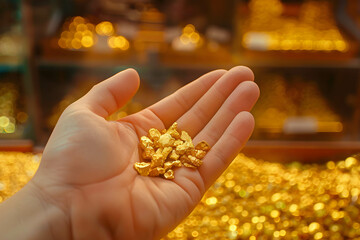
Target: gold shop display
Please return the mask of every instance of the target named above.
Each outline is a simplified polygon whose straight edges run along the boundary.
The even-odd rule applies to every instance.
[[[320,91],[319,87],[315,82],[302,80],[292,81],[286,81],[283,76],[275,74],[269,74],[263,81],[259,80],[261,87],[261,97],[255,106],[252,112],[256,120],[256,126],[257,130],[275,133],[280,133],[287,130],[285,124],[289,124],[292,119],[307,120],[314,123],[314,129],[308,129],[313,133],[339,133],[343,131],[343,125],[339,115],[335,113]]]
[[[293,17],[283,16],[284,6],[280,0],[251,0],[249,4],[250,12],[249,18],[245,20],[243,27],[242,46],[247,49],[262,51],[310,51],[331,52],[329,51],[346,52],[349,50],[349,43],[341,33],[336,25],[332,11],[332,7],[330,1],[304,1],[301,6],[299,12],[298,17]]]

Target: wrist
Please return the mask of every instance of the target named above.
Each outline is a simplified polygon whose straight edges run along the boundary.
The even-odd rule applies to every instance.
[[[34,182],[30,181],[27,185],[13,196],[1,204],[0,205],[0,231],[5,239],[14,239],[18,240],[27,239],[46,240],[71,239],[69,223],[66,212],[61,207],[57,205],[48,198]]]

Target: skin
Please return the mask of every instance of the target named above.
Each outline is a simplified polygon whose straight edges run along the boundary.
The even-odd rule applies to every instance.
[[[167,234],[189,214],[197,204],[205,192],[227,167],[248,140],[254,128],[254,119],[249,112],[259,96],[259,89],[255,83],[253,73],[248,68],[239,66],[228,70],[217,70],[204,75],[157,103],[139,112],[116,121],[106,121],[105,118],[125,104],[136,92],[139,86],[139,77],[135,70],[128,69],[96,85],[83,97],[68,107],[61,116],[45,148],[40,166],[34,177],[23,189],[0,205],[0,229],[3,239],[47,239],[72,239],[76,240],[103,239],[158,239]],[[158,129],[168,128],[175,120],[178,124],[178,129],[188,131],[195,144],[203,140],[207,141],[212,147],[204,159],[203,165],[197,169],[181,168],[175,170],[175,180],[167,180],[157,177],[146,177],[138,175],[132,165],[139,160],[139,138],[147,133],[148,129],[154,127]]]

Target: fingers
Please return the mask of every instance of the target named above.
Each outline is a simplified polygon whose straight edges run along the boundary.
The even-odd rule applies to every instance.
[[[225,131],[228,125],[230,125],[233,120],[239,112],[246,111],[250,111],[253,106],[257,100],[259,96],[259,89],[255,82],[250,81],[246,81],[239,84],[226,100],[210,121],[208,123],[197,135],[194,139],[195,144],[203,140],[207,141],[211,146],[215,144]]]
[[[136,92],[139,86],[139,77],[137,73],[134,69],[127,69],[103,81],[96,85],[83,97],[75,104],[81,104],[89,109],[96,114],[102,117],[107,117],[120,108],[127,102],[131,99]]]
[[[233,120],[216,143],[210,150],[204,159],[204,163],[202,165],[198,170],[204,183],[206,189],[221,175],[221,174],[228,166],[245,144],[251,135],[254,128],[254,120],[252,115],[248,112],[241,112],[237,114]]]
[[[231,69],[227,72],[217,81],[211,87],[192,107],[177,120],[180,129],[185,129],[192,136],[196,136],[207,124],[213,117],[225,101],[234,90],[239,84],[245,81],[254,81],[254,76],[252,72],[248,67],[239,66]],[[239,102],[240,105],[239,110],[250,110],[245,106],[254,104],[254,100],[242,99],[242,102]],[[226,124],[224,123],[221,125],[226,126]],[[218,115],[218,119],[222,117]]]
[[[226,70],[217,70],[206,74],[194,81],[183,87],[174,93],[148,108],[150,110],[164,123],[165,127],[169,126],[176,121],[198,101],[213,85],[216,81],[226,73]]]

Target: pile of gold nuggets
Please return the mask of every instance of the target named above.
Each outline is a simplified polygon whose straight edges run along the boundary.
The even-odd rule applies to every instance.
[[[196,168],[202,165],[202,160],[210,149],[210,146],[204,141],[200,142],[195,147],[189,134],[185,131],[178,132],[177,128],[177,124],[175,121],[168,130],[165,129],[160,132],[158,129],[152,128],[148,130],[148,136],[142,136],[140,139],[140,146],[142,150],[142,157],[144,161],[135,163],[134,167],[139,174],[143,176],[162,176],[166,179],[174,179],[174,172],[171,168],[184,166],[190,168]]]
[[[360,239],[360,156],[352,156],[340,161],[331,161],[319,164],[306,164],[294,162],[289,164],[274,163],[247,157],[240,153],[228,168],[211,187],[191,214],[171,232],[165,236],[163,240],[176,239],[196,239],[200,240],[213,239],[248,239],[252,240],[283,239]],[[10,152],[0,152],[0,202],[11,196],[29,181],[37,169],[41,158],[41,154]]]

